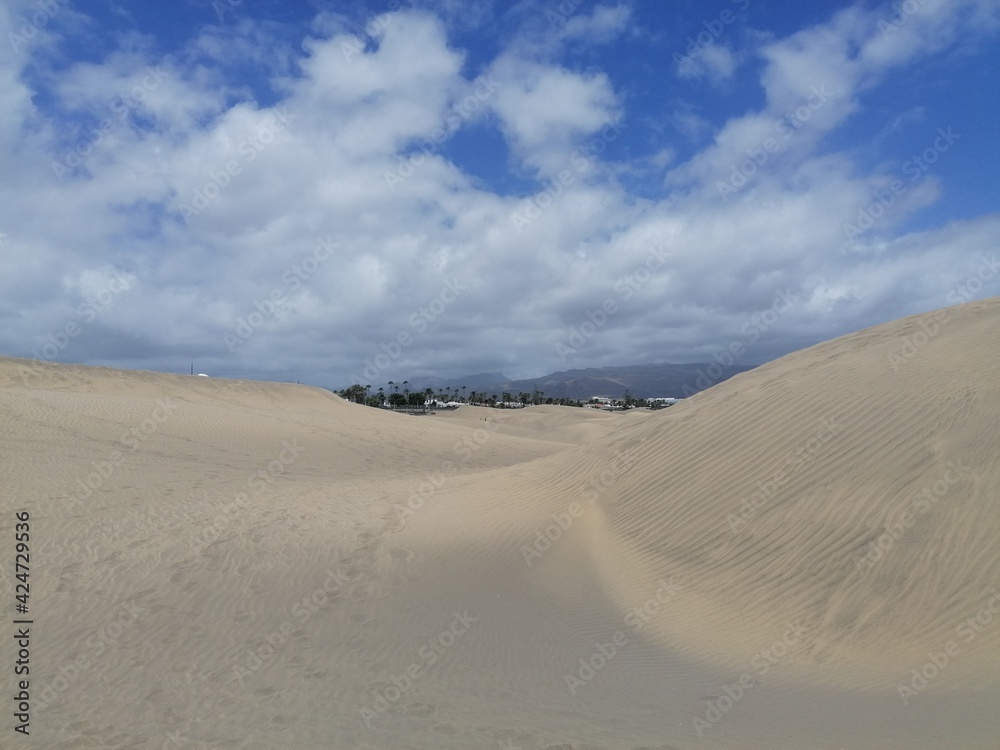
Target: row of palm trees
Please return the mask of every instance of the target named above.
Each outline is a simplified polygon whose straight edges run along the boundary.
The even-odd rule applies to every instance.
[[[425,409],[429,405],[440,405],[448,403],[457,403],[502,408],[522,408],[529,405],[552,404],[575,406],[583,406],[582,402],[576,399],[545,397],[544,392],[536,388],[532,393],[522,391],[517,394],[505,391],[500,394],[491,394],[474,390],[467,392],[467,386],[448,386],[436,389],[428,387],[422,390],[410,391],[408,379],[401,382],[388,381],[388,392],[383,386],[373,393],[371,385],[355,384],[337,393],[342,397],[354,402],[380,408]]]

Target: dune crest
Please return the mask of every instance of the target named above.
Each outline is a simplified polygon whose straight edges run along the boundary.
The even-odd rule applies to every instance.
[[[780,636],[787,622],[801,622],[810,635],[795,647],[793,663],[823,677],[878,686],[897,679],[900,666],[956,640],[965,654],[938,682],[966,688],[970,679],[995,681],[1000,671],[1000,644],[996,627],[955,630],[989,604],[1000,586],[1000,545],[996,544],[1000,494],[1000,301],[994,299],[878,326],[790,355],[726,382],[632,428],[618,431],[609,442],[557,460],[573,460],[586,481],[619,453],[631,456],[630,469],[602,492],[599,501],[618,547],[633,571],[632,579],[610,587],[620,600],[668,575],[685,584],[684,615],[657,621],[667,639],[690,646],[702,655],[743,654],[772,635]]]

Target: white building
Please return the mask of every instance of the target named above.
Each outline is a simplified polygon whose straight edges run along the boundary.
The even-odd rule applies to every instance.
[[[611,398],[604,396],[593,396],[587,404],[590,408],[603,409],[614,409],[613,402]]]
[[[674,405],[677,401],[677,399],[673,397],[657,397],[648,399],[646,400],[652,404],[655,404],[667,406]]]

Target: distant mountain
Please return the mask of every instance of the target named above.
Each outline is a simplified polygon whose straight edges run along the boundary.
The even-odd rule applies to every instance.
[[[460,388],[466,385],[468,390],[486,390],[497,383],[506,382],[511,382],[502,372],[494,372],[492,373],[484,373],[469,375],[455,381],[440,383],[441,388],[448,386]]]
[[[558,372],[532,379],[512,380],[500,372],[475,374],[456,379],[433,382],[415,379],[409,384],[410,391],[421,391],[428,387],[435,389],[449,387],[458,393],[464,385],[466,395],[472,391],[500,396],[506,390],[516,395],[522,391],[532,393],[536,387],[547,397],[587,400],[594,396],[622,397],[627,388],[635,398],[671,397],[683,399],[754,367],[734,365],[725,367],[715,363],[671,364],[672,363],[653,364],[580,369]]]
[[[537,387],[547,397],[586,400],[594,396],[607,396],[620,399],[627,388],[633,396],[640,398],[669,397],[682,398],[706,389],[752,367],[734,365],[727,367],[714,363],[672,364],[671,363],[579,369],[553,373],[535,379],[511,380],[504,378],[501,373],[479,374],[440,384],[453,387],[467,386],[468,391],[474,390],[499,395],[506,390],[516,394],[522,391],[531,392]]]

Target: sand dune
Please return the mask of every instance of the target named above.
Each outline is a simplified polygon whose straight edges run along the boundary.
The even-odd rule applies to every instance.
[[[353,405],[317,388],[0,360],[0,468],[6,481],[1,533],[12,556],[16,510],[31,513],[32,735],[17,742],[32,748],[616,748],[991,748],[1000,746],[1000,385],[1000,298],[881,325],[785,357],[662,411],[618,414],[556,406],[504,411],[467,407],[431,417],[410,417]]]
[[[480,421],[491,423],[488,428],[498,433],[578,445],[590,442],[602,437],[622,425],[622,413],[585,408],[584,409],[550,405],[541,405],[523,409],[501,410],[468,405],[453,411],[443,412],[439,416],[478,428]],[[649,414],[649,410],[635,410],[634,414]]]

